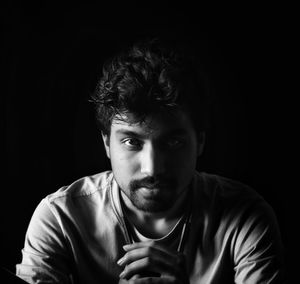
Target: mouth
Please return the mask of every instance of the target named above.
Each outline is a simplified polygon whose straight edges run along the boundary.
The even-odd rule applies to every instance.
[[[149,199],[156,199],[160,197],[166,193],[167,192],[160,187],[142,187],[141,186],[140,191],[144,198]]]
[[[168,183],[158,182],[154,182],[156,183],[145,183],[140,184],[141,189],[142,188],[145,188],[150,190],[161,189],[166,189],[170,187],[170,184]]]
[[[148,179],[143,179],[145,180],[137,181],[133,181],[130,186],[131,190],[134,191],[139,191],[144,197],[155,198],[159,196],[161,197],[163,195],[169,195],[171,191],[172,192],[175,187],[170,181],[160,180],[153,180],[155,181]]]

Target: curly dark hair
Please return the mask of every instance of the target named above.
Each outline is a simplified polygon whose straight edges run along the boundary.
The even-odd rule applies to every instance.
[[[141,41],[134,45],[125,52],[118,55],[106,63],[103,68],[103,73],[97,84],[96,88],[92,96],[92,102],[94,102],[96,110],[96,117],[101,129],[105,134],[109,134],[112,121],[117,116],[119,120],[123,114],[132,113],[136,119],[136,122],[142,122],[148,115],[164,111],[169,111],[173,109],[183,109],[189,114],[196,129],[197,130],[203,130],[207,125],[207,99],[208,95],[205,77],[198,72],[197,65],[194,59],[180,49],[173,46],[159,39],[150,39],[152,40]]]

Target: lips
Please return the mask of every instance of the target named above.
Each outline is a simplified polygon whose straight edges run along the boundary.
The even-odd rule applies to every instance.
[[[154,188],[142,187],[141,186],[140,191],[144,197],[152,199],[150,198],[156,198],[161,195],[164,191],[161,189],[156,187]]]
[[[134,180],[130,183],[130,187],[131,191],[136,191],[142,189],[144,189],[145,193],[154,195],[165,192],[169,192],[171,190],[175,188],[175,186],[174,182],[166,180],[154,180],[150,178],[146,178],[142,180]]]
[[[147,192],[151,192],[156,193],[160,192],[162,189],[157,187],[150,187],[152,188],[146,187],[141,187],[141,190],[143,190]]]

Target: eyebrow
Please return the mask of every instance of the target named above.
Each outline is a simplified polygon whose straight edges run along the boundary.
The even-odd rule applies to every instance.
[[[144,138],[148,136],[149,135],[139,133],[135,131],[133,131],[126,129],[118,129],[117,131],[116,129],[116,134],[120,135],[124,135],[133,137],[138,138]],[[177,128],[179,129],[174,129],[167,132],[162,136],[182,136],[187,135],[187,133],[186,129],[182,128]]]
[[[116,134],[129,136],[138,138],[142,138],[143,137],[147,135],[143,135],[137,132],[128,130],[126,129],[118,129],[117,131],[116,129]]]

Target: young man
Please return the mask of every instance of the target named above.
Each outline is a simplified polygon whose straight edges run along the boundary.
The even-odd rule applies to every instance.
[[[205,136],[207,95],[203,78],[197,72],[193,63],[180,53],[170,49],[155,40],[137,44],[126,52],[113,58],[105,67],[93,97],[107,155],[113,170],[80,179],[43,199],[33,215],[26,236],[22,263],[17,266],[17,275],[31,283],[206,283],[282,283],[282,246],[275,216],[269,205],[252,189],[238,182],[219,176],[196,171],[196,163],[203,150]]]

